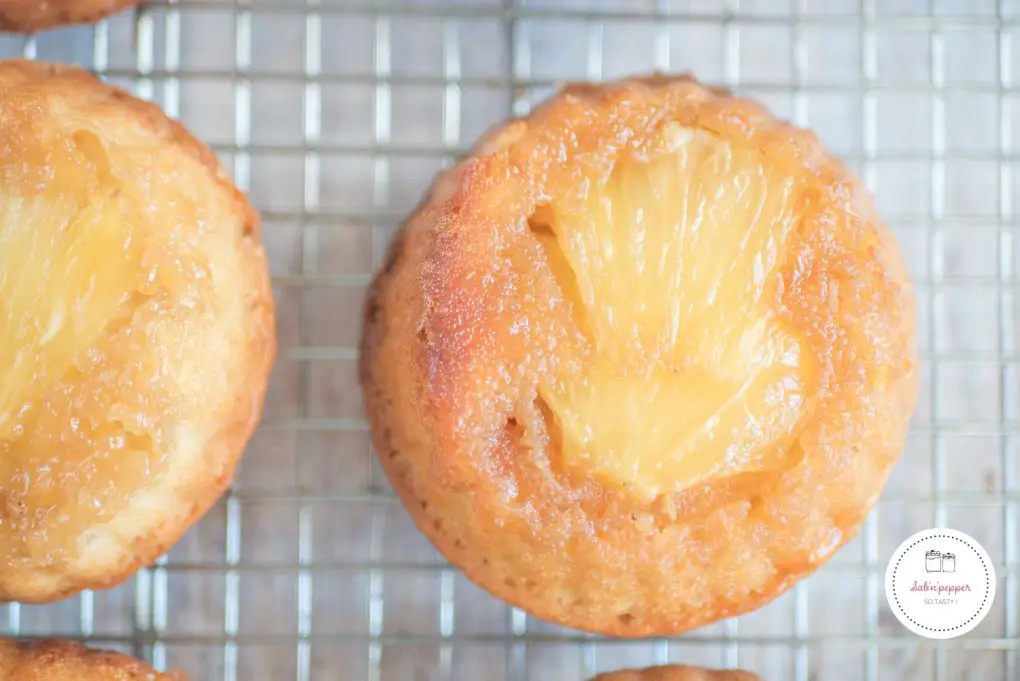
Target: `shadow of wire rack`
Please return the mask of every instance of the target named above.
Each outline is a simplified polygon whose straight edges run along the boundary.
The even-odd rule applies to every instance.
[[[0,54],[78,62],[166,108],[212,146],[261,210],[279,310],[280,357],[269,390],[265,419],[248,452],[232,491],[164,559],[123,586],[44,607],[9,605],[0,610],[0,632],[24,636],[62,635],[135,653],[162,667],[181,667],[197,681],[407,680],[579,681],[600,670],[673,661],[749,668],[772,680],[1016,681],[1020,670],[1020,135],[1020,1],[754,0],[535,1],[165,0],[91,27],[0,39]],[[491,124],[511,113],[524,113],[563,79],[599,79],[652,70],[688,70],[762,100],[777,113],[808,126],[865,178],[901,241],[917,284],[924,369],[921,401],[906,451],[861,535],[819,573],[764,609],[672,640],[606,641],[539,622],[488,597],[450,568],[413,529],[372,459],[355,378],[355,349],[363,289],[396,223],[417,201],[433,173]],[[881,588],[885,562],[901,539],[933,524],[954,526],[979,538],[998,566],[1000,596],[985,623],[963,639],[938,643],[909,635],[889,614]]]

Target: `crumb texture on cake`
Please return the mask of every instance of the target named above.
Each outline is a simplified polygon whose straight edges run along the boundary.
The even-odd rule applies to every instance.
[[[429,196],[399,231],[367,298],[359,369],[375,448],[393,485],[423,533],[482,587],[539,617],[586,630],[625,636],[677,633],[757,607],[780,594],[851,539],[877,498],[905,439],[917,391],[915,302],[899,247],[877,216],[864,186],[808,132],[778,121],[759,105],[684,78],[655,77],[568,87],[530,114],[491,131],[472,153],[438,178]]]
[[[123,654],[105,650],[91,649],[71,641],[52,639],[35,642],[26,642],[0,637],[0,681],[189,681],[181,672],[158,673],[153,668],[141,661]]]
[[[113,585],[166,550],[223,490],[258,419],[274,348],[272,300],[256,215],[207,149],[154,107],[102,83],[80,69],[21,61],[0,62],[0,183],[0,488],[0,598],[45,602],[81,589]]]

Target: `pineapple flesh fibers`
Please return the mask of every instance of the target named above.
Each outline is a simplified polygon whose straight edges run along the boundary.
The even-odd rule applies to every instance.
[[[794,181],[769,168],[761,152],[671,124],[664,131],[665,152],[646,158],[619,158],[607,180],[591,188],[576,207],[551,203],[540,207],[532,221],[533,231],[545,248],[552,270],[573,305],[574,319],[592,346],[584,372],[554,372],[539,390],[557,421],[565,465],[648,499],[734,473],[769,470],[782,465],[811,389],[812,372],[801,340],[779,315],[779,276],[785,244],[795,226]]]

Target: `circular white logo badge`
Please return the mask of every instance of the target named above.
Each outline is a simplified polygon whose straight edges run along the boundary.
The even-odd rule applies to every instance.
[[[889,605],[897,619],[911,632],[930,639],[949,639],[963,635],[978,625],[989,612],[995,597],[996,579],[993,564],[987,552],[974,538],[956,530],[937,528],[915,533],[897,548],[887,568],[885,579],[885,591]]]

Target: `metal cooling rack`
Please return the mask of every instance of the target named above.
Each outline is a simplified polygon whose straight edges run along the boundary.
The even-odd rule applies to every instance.
[[[161,668],[179,666],[197,681],[420,680],[579,681],[601,670],[671,661],[747,667],[771,681],[1020,680],[1020,244],[1016,203],[1020,192],[1020,0],[953,2],[854,0],[524,1],[186,0],[166,0],[91,27],[0,39],[0,54],[78,62],[164,106],[212,146],[261,210],[279,307],[280,357],[270,388],[264,424],[252,443],[233,489],[167,556],[122,587],[43,607],[8,605],[0,613],[0,631],[21,636],[63,635],[135,653]],[[526,110],[563,79],[598,79],[651,70],[687,70],[761,99],[779,114],[810,126],[866,179],[903,246],[917,283],[925,364],[923,393],[907,451],[861,535],[820,572],[765,609],[676,639],[634,642],[599,639],[545,624],[496,602],[451,570],[414,530],[372,459],[354,375],[360,297],[396,223],[416,202],[433,174],[494,121]],[[978,537],[997,564],[1000,582],[996,607],[969,636],[942,644],[911,636],[891,618],[881,591],[885,561],[899,542],[917,529],[946,523]]]

